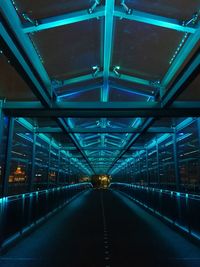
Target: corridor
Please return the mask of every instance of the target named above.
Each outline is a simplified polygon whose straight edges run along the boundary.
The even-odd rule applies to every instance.
[[[130,267],[134,266],[139,267],[158,267],[173,266],[190,267],[200,266],[200,249],[183,237],[169,228],[158,219],[151,215],[127,198],[116,191],[108,190],[98,190],[90,189],[82,194],[32,233],[24,238],[19,242],[0,258],[0,266],[13,267],[30,267],[34,266],[51,267],[55,266],[70,267],[101,267],[105,266],[122,267]]]

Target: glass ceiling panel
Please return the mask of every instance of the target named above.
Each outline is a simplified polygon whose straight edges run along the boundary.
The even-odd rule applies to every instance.
[[[179,32],[160,27],[152,26],[152,25],[125,20],[117,20],[115,25],[116,30],[114,44],[114,50],[112,64],[114,66],[120,66],[120,71],[138,77],[152,81],[153,80],[160,80],[165,74],[169,67],[169,63],[177,47],[185,34]]]
[[[0,98],[4,99],[5,98],[9,100],[24,101],[33,101],[37,100],[36,96],[34,95],[28,86],[25,82],[16,71],[11,64],[10,60],[7,59],[1,52],[1,47],[0,50],[0,73],[1,71],[0,78]],[[16,91],[16,87],[17,89],[17,94]]]
[[[89,20],[64,26],[46,30],[47,31],[36,32],[34,35],[30,34],[30,37],[37,48],[40,52],[41,57],[44,65],[49,75],[52,79],[61,80],[87,74],[92,74],[92,67],[98,65],[100,66],[100,55],[101,57],[100,48],[101,24],[104,20],[101,19],[97,20]],[[80,36],[87,36],[87,38],[82,38],[80,43]]]
[[[22,19],[22,13],[26,12],[32,19],[40,19],[49,17],[77,11],[89,9],[92,5],[92,4],[91,0],[75,0],[77,1],[71,0],[56,0],[58,1],[52,0],[41,0],[43,1],[37,0],[28,0],[30,1],[24,0],[15,0],[16,7],[18,8],[18,12]],[[104,1],[101,1],[102,4],[104,4]]]

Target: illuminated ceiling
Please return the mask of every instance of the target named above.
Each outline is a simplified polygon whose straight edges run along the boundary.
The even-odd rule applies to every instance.
[[[5,114],[17,117],[24,117],[37,124],[37,132],[52,136],[67,150],[73,150],[73,156],[86,165],[90,173],[111,173],[126,158],[134,155],[134,151],[141,148],[141,138],[145,133],[149,137],[173,132],[172,117],[200,116],[200,88],[199,68],[200,58],[199,49],[200,29],[199,20],[200,0],[176,0],[172,1],[166,0],[153,1],[139,0],[108,0],[104,1],[96,0],[56,0],[45,0],[41,1],[33,0],[0,0],[0,14],[1,18],[0,27],[0,67],[1,71],[0,84],[0,96]]]

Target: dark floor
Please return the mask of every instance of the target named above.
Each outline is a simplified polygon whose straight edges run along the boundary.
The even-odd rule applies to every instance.
[[[200,249],[173,231],[157,219],[147,213],[127,198],[117,193],[107,190],[92,190],[85,193],[75,200],[33,233],[21,241],[7,253],[0,258],[0,266],[15,267],[62,267],[119,267],[147,267],[164,267],[168,266],[173,267],[195,267],[200,266]]]

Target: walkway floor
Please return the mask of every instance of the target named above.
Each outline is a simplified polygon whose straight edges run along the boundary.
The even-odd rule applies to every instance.
[[[48,221],[18,243],[4,255],[0,259],[0,266],[7,267],[113,267],[195,267],[200,266],[200,249],[157,219],[136,205],[130,200],[118,193],[107,190],[92,190],[85,193],[65,207],[62,211],[54,216]]]

